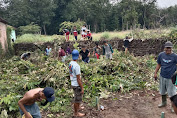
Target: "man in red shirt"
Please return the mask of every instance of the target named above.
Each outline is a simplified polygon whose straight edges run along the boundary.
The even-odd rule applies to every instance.
[[[73,29],[73,34],[77,42],[77,36],[78,34],[76,26],[74,26]]]
[[[92,41],[92,36],[89,29],[88,31],[87,29],[87,38]]]
[[[60,46],[58,52],[59,56],[58,54],[58,60],[62,60],[62,62],[65,62],[66,55],[64,49],[61,47]]]

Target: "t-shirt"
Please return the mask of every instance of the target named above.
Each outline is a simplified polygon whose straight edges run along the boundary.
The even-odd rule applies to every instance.
[[[74,36],[77,36],[78,32],[77,34],[77,30],[74,30],[73,32]]]
[[[50,48],[46,48],[46,55],[48,56],[50,53],[52,49]]]
[[[157,63],[161,65],[161,70],[160,75],[164,78],[171,79],[172,76],[176,70],[177,59],[177,55],[175,53],[169,54],[164,53],[166,52],[161,52],[158,57],[157,62]]]
[[[77,81],[77,76],[75,76],[81,74],[80,68],[79,64],[75,61],[71,61],[69,65],[69,69],[71,84],[73,86],[79,86],[79,85]]]
[[[87,37],[91,37],[91,33],[87,33]]]
[[[84,29],[86,32],[87,28],[86,27],[82,27],[81,29],[82,33]]]
[[[105,46],[104,44],[105,54],[112,54],[111,50],[109,45]]]
[[[62,48],[59,52],[59,57],[65,56],[65,52]]]
[[[124,45],[125,47],[129,47],[129,42],[130,42],[134,39],[132,38],[130,39],[124,39]]]
[[[88,57],[89,51],[90,50],[85,50],[85,53],[82,49],[80,52],[81,57],[82,55],[82,60],[86,59]]]

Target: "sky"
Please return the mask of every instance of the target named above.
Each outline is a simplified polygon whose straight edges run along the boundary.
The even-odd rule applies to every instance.
[[[166,8],[172,6],[177,5],[177,0],[157,0],[157,5],[161,8]]]

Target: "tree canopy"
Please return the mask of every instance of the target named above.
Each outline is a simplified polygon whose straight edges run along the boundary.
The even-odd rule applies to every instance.
[[[8,21],[12,26],[16,27],[25,26],[31,24],[32,22],[40,26],[43,34],[59,34],[59,30],[62,26],[61,24],[66,21],[69,22],[77,22],[79,19],[89,25],[90,25],[92,32],[98,32],[120,30],[124,30],[138,27],[143,28],[151,29],[152,28],[158,28],[161,26],[173,26],[177,25],[177,16],[176,12],[177,10],[177,6],[172,6],[168,8],[158,8],[156,5],[156,0],[123,0],[119,2],[116,0],[57,0],[0,0],[0,13],[1,17]]]

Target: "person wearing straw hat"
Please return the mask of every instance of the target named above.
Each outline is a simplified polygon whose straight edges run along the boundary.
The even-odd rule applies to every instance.
[[[43,104],[44,106],[49,102],[51,102],[55,100],[54,91],[54,89],[50,87],[46,87],[44,88],[40,88],[32,89],[25,93],[25,94],[22,99],[19,100],[18,103],[19,108],[20,112],[20,114],[24,117],[23,115],[25,115],[25,118],[41,118],[41,116],[39,108],[37,104],[35,103],[38,102],[42,102],[40,101],[45,100],[47,101]]]
[[[167,92],[169,97],[171,97],[175,95],[176,93],[176,88],[174,84],[173,84],[171,79],[173,75],[176,70],[177,59],[177,55],[174,53],[172,51],[173,44],[169,41],[167,41],[164,46],[164,52],[161,52],[158,57],[157,62],[157,64],[154,75],[155,80],[157,80],[157,74],[160,68],[161,68],[160,77],[160,93],[162,97],[162,103],[158,105],[159,108],[164,107],[167,105],[167,99],[166,92]],[[174,112],[173,108],[171,106],[171,111]]]
[[[71,84],[72,87],[74,92],[74,101],[73,99],[74,107],[74,116],[79,117],[85,116],[85,114],[79,112],[80,108],[81,109],[80,105],[82,101],[82,99],[84,92],[83,86],[81,78],[81,72],[79,64],[78,65],[77,61],[79,57],[79,51],[75,49],[75,50],[72,51],[72,56],[73,62],[72,60],[69,64],[69,69]]]

